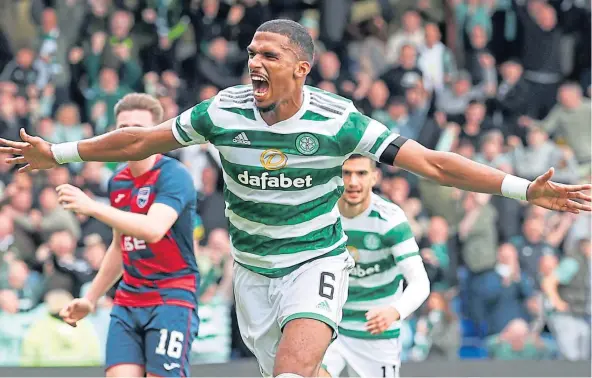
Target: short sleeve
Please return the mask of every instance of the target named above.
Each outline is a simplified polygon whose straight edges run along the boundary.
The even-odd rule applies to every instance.
[[[352,153],[360,154],[369,157],[376,161],[378,161],[381,155],[389,144],[397,138],[399,134],[392,132],[383,124],[358,112],[354,112],[349,115],[348,120],[356,131],[354,139],[356,143]]]
[[[554,272],[560,284],[564,285],[569,283],[573,278],[579,269],[579,265],[577,261],[570,257],[562,259],[559,265]]]
[[[192,202],[196,201],[196,192],[193,185],[193,181],[189,173],[181,163],[176,162],[163,167],[162,171],[156,186],[156,195],[154,203],[160,203],[168,206],[172,208],[179,214]]]
[[[173,132],[174,136],[179,143],[185,146],[199,144],[203,144],[207,142],[213,127],[213,123],[209,113],[211,107],[214,101],[215,97],[213,97],[204,101],[185,111],[175,118],[173,125]]]

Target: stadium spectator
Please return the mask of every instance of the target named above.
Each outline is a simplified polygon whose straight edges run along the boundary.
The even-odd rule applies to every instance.
[[[474,160],[481,163],[501,170],[508,173],[513,174],[514,172],[512,161],[510,159],[504,152],[504,139],[503,135],[499,130],[495,129],[483,133],[477,132],[480,136],[479,141],[480,145],[479,152],[474,156]],[[467,130],[473,128],[480,130],[481,127],[479,119],[481,116],[480,114],[478,119],[465,126]],[[477,103],[472,106],[476,108],[481,108],[482,104]],[[471,108],[467,109],[467,113],[471,115]],[[466,116],[467,119],[476,118],[473,116]],[[469,139],[467,134],[464,139]]]
[[[449,236],[448,223],[441,217],[432,217],[429,222],[429,228],[427,232],[427,236],[425,242],[420,244],[426,244],[426,247],[420,251],[430,280],[432,292],[440,292],[445,291],[451,288],[452,284],[450,280],[450,274],[454,275],[455,271],[450,270],[451,266],[449,253],[450,253],[447,243]]]
[[[508,138],[508,144],[513,148],[512,153],[512,159],[515,166],[515,172],[522,177],[532,179],[545,172],[548,168],[542,167],[557,167],[555,178],[556,182],[570,183],[574,183],[578,181],[579,175],[577,162],[574,157],[573,153],[569,147],[561,148],[551,141],[548,140],[548,133],[535,126],[534,126],[529,128],[527,136],[527,146],[523,146],[522,142],[518,136],[512,136]]]
[[[15,254],[11,249],[15,241],[14,230],[14,223],[12,218],[6,214],[0,213],[0,267],[10,258],[14,256],[8,257],[9,254]]]
[[[522,118],[521,123],[525,126],[537,125],[549,133],[556,134],[556,137],[561,138],[573,149],[576,159],[581,166],[580,175],[590,175],[591,144],[590,137],[592,137],[589,125],[592,123],[591,113],[592,109],[590,101],[583,98],[581,90],[577,84],[572,84],[568,83],[561,87],[558,94],[558,99],[559,103],[553,108],[547,117],[540,122],[536,122],[526,117]]]
[[[481,295],[472,297],[473,304],[476,313],[480,313],[487,327],[486,334],[491,335],[499,334],[513,319],[522,319],[529,322],[531,318],[529,311],[536,309],[537,303],[534,294],[533,281],[521,271],[516,250],[511,244],[502,244],[498,250],[498,261],[494,271],[490,271],[483,278],[482,285],[474,290]]]
[[[530,279],[536,282],[538,281],[539,261],[542,256],[547,255],[556,255],[556,250],[546,243],[545,236],[545,219],[535,215],[531,215],[526,218],[523,224],[522,230],[522,234],[511,239],[510,242],[516,249],[518,253],[519,263],[522,270]]]
[[[4,68],[1,72],[0,77],[1,82],[9,81],[17,85],[19,95],[24,95],[28,87],[32,85],[40,89],[44,87],[48,83],[50,74],[47,68],[37,56],[31,48],[23,48],[18,51],[15,58],[9,63]]]
[[[487,75],[482,82],[474,86],[472,84],[472,79],[470,73],[465,70],[458,72],[450,87],[446,87],[438,97],[436,101],[436,108],[450,116],[454,117],[452,120],[459,122],[463,119],[459,117],[465,112],[465,110],[472,100],[483,101],[495,95],[495,75],[494,62],[490,60],[486,62],[488,65]]]
[[[417,65],[417,48],[415,45],[407,43],[402,45],[400,48],[400,53],[398,56],[397,64],[382,74],[379,80],[383,80],[387,85],[390,92],[393,96],[399,96],[405,94],[406,89],[417,86],[424,75]]]
[[[460,344],[460,331],[458,319],[451,309],[449,303],[443,294],[435,292],[430,295],[427,301],[427,305],[425,313],[420,316],[417,323],[414,339],[414,344],[410,352],[410,358],[414,361],[422,361],[427,359],[434,360],[455,360],[457,357],[457,351]]]
[[[581,239],[578,244],[578,253],[562,259],[558,267],[544,279],[542,286],[553,308],[553,313],[550,318],[550,325],[559,347],[560,352],[564,358],[571,361],[580,360],[586,360],[590,358],[590,344],[591,336],[590,321],[590,261],[592,254],[591,241],[587,239]]]
[[[203,186],[198,198],[198,212],[200,213],[204,228],[204,241],[208,240],[211,231],[218,228],[227,229],[227,221],[224,214],[224,199],[221,193],[217,190],[218,172],[211,167],[205,167],[202,172],[202,180]]]
[[[534,360],[547,359],[552,357],[553,349],[547,345],[538,335],[529,332],[528,323],[522,319],[514,319],[509,323],[499,335],[490,337],[487,342],[487,348],[491,358],[501,360]]]
[[[24,312],[31,310],[37,306],[41,301],[44,288],[42,276],[37,272],[30,270],[24,261],[20,260],[11,260],[8,264],[6,279],[0,282],[0,289],[9,290],[17,294],[18,302],[18,312]]]
[[[555,95],[558,87],[563,77],[561,69],[561,31],[557,23],[557,17],[555,9],[551,5],[538,1],[528,1],[526,6],[523,5],[524,1],[516,1],[515,11],[523,28],[523,39],[526,43],[522,43],[520,58],[523,63],[525,78],[529,85],[530,96],[529,100],[528,115],[537,119],[544,118],[552,108],[556,101]],[[536,43],[528,43],[530,41],[536,41]]]
[[[497,124],[500,125],[502,130],[506,136],[517,136],[524,140],[525,135],[524,129],[518,125],[518,121],[519,117],[527,112],[529,91],[528,84],[525,80],[523,74],[523,68],[519,61],[511,59],[501,64],[500,69],[501,80],[497,89],[495,99],[493,99],[492,110]]]
[[[92,272],[87,262],[75,256],[76,240],[74,236],[67,230],[55,232],[51,235],[47,244],[40,247],[37,252],[37,257],[38,261],[42,266],[47,279],[46,286],[48,290],[60,289],[65,290],[78,297],[81,289],[81,286],[92,279]]]
[[[391,36],[388,41],[386,48],[386,61],[392,64],[396,62],[400,62],[400,55],[405,53],[410,54],[410,50],[406,52],[402,49],[404,45],[408,45],[416,50],[421,48],[424,46],[426,37],[424,30],[422,27],[422,20],[418,12],[414,10],[407,10],[402,16],[402,28]]]
[[[22,347],[21,365],[33,367],[66,366],[92,366],[100,363],[100,354],[98,338],[90,322],[86,320],[80,321],[76,328],[69,326],[59,318],[58,312],[74,298],[68,292],[60,290],[53,290],[46,295],[45,300],[47,307],[47,313],[32,323],[23,338]]]
[[[198,249],[196,255],[201,274],[199,312],[202,328],[198,337],[192,348],[193,355],[191,359],[193,363],[221,363],[227,361],[231,353],[230,314],[230,304],[232,300],[232,260],[227,230],[217,228],[211,231],[206,245]]]
[[[424,83],[426,90],[440,92],[445,86],[450,84],[457,71],[456,61],[452,52],[449,48],[442,43],[440,30],[437,24],[430,23],[425,25],[425,46],[420,48],[420,54],[418,62],[418,66],[424,75]]]
[[[460,222],[458,228],[458,234],[459,238],[462,243],[461,255],[463,260],[470,271],[475,275],[475,279],[482,273],[493,269],[496,263],[496,258],[497,236],[495,226],[497,214],[494,208],[491,204],[489,195],[478,195],[471,193],[465,193],[463,200],[464,216]],[[480,286],[475,282],[472,287]]]

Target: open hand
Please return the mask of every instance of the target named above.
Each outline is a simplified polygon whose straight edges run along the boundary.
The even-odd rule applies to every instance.
[[[20,168],[18,172],[28,172],[41,169],[49,169],[58,166],[51,151],[51,144],[39,137],[35,137],[28,135],[24,129],[20,129],[20,136],[23,142],[12,141],[0,138],[0,153],[5,153],[19,156],[6,159],[6,162],[10,164],[27,164]]]
[[[540,176],[534,181],[530,185],[527,191],[527,200],[531,203],[551,210],[569,212],[576,214],[582,211],[591,211],[592,207],[588,204],[584,204],[574,200],[581,200],[587,202],[591,202],[591,197],[583,192],[592,189],[591,184],[579,185],[569,185],[561,184],[550,181],[555,169],[551,168],[547,172]]]
[[[77,327],[77,322],[84,318],[90,313],[94,311],[94,306],[88,299],[84,298],[76,298],[60,311],[59,315],[65,322],[73,327]]]
[[[73,211],[76,213],[90,216],[93,210],[95,203],[91,198],[80,189],[69,184],[65,184],[57,187],[58,196],[58,200],[64,209]]]
[[[369,310],[366,314],[366,320],[367,318],[366,328],[371,334],[376,335],[381,333],[387,330],[391,325],[395,321],[399,320],[400,316],[398,312],[394,307],[390,306],[386,306],[382,307],[376,308]]]

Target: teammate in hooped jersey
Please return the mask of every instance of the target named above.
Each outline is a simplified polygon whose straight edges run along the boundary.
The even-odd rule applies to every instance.
[[[371,377],[398,377],[401,361],[400,322],[414,312],[429,297],[430,283],[419,253],[419,249],[403,210],[395,204],[387,201],[371,192],[377,180],[376,163],[370,159],[359,155],[352,155],[344,164],[342,169],[345,191],[338,203],[344,231],[348,237],[348,249],[357,264],[350,273],[348,296],[343,308],[343,317],[339,327],[340,336],[329,347],[324,357],[324,367],[329,376],[338,377],[347,368],[348,376]],[[407,287],[403,291],[403,277],[407,282]]]
[[[195,213],[196,198],[190,175],[178,161],[162,155],[153,155],[143,160],[130,162],[117,171],[109,182],[110,206],[93,201],[78,188],[67,184],[58,187],[59,199],[65,208],[94,217],[113,228],[114,237],[98,273],[87,295],[71,302],[60,314],[68,324],[73,325],[92,311],[97,300],[124,274],[116,293],[107,342],[106,361],[107,376],[189,376],[189,352],[192,342],[197,335],[198,322],[197,311],[197,290],[199,276],[193,249],[192,233]],[[162,109],[157,100],[145,94],[132,94],[123,98],[115,107],[118,128],[132,126],[149,127],[161,121]]]

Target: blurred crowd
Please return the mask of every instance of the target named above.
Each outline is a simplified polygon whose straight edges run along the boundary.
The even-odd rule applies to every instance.
[[[591,182],[591,154],[590,1],[570,0],[6,0],[0,2],[0,138],[17,139],[20,127],[55,143],[77,140],[106,132],[114,127],[113,105],[128,92],[141,91],[158,97],[168,119],[225,87],[247,82],[245,49],[258,25],[271,18],[292,18],[308,28],[316,43],[316,61],[308,83],[352,99],[360,111],[386,124],[391,129],[430,148],[454,153],[531,180],[554,166],[554,180],[565,183]],[[509,199],[475,194],[440,186],[392,167],[381,167],[381,178],[375,190],[403,208],[413,227],[432,285],[432,295],[419,312],[403,324],[404,360],[476,358],[517,359],[567,358],[571,360],[590,359],[590,215],[554,213]],[[67,182],[78,186],[99,201],[107,201],[106,183],[117,163],[71,164],[45,172],[19,174],[0,157],[0,366],[78,366],[102,364],[113,291],[100,300],[97,310],[75,329],[60,321],[57,312],[73,297],[83,295],[100,266],[112,236],[110,229],[96,220],[61,209],[54,188]],[[233,308],[230,249],[224,207],[219,157],[215,149],[205,144],[170,153],[187,165],[194,179],[199,215],[194,234],[197,257],[201,273],[200,336],[192,348],[192,362],[220,362],[250,356],[238,334]]]

